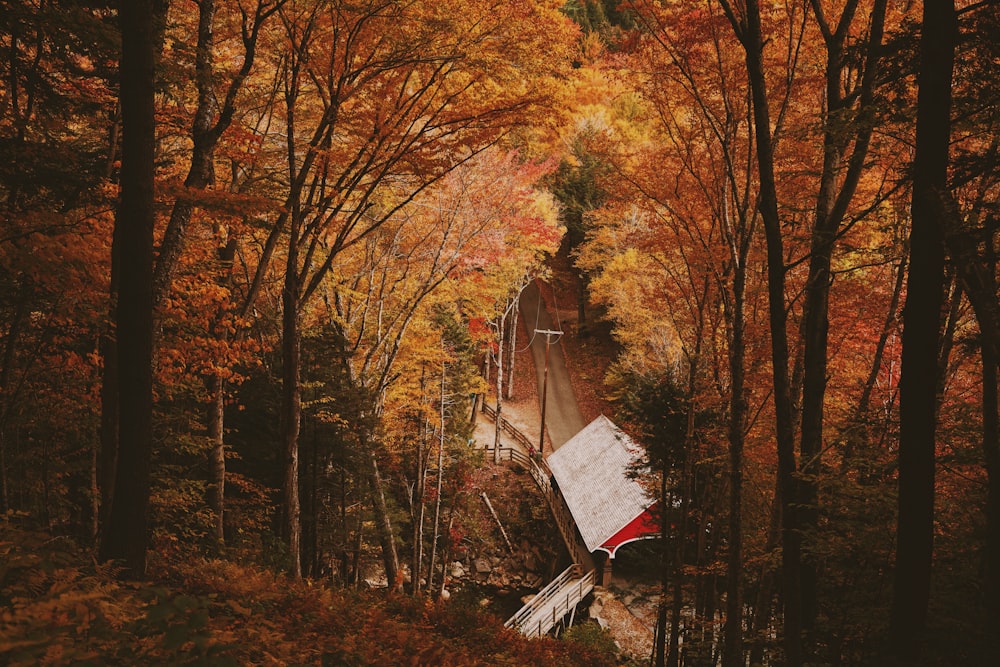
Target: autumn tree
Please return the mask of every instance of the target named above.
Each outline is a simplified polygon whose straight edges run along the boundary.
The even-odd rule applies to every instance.
[[[447,175],[354,246],[347,248],[321,288],[329,319],[341,334],[347,380],[362,395],[370,397],[370,404],[361,408],[359,425],[369,424],[369,430],[359,427],[359,455],[367,469],[388,581],[395,581],[400,566],[386,490],[379,467],[381,428],[385,397],[390,385],[401,380],[398,361],[415,353],[409,332],[435,317],[435,303],[450,295],[455,301],[458,282],[477,282],[473,276],[495,276],[497,289],[509,290],[510,275],[497,267],[530,266],[544,249],[551,249],[556,236],[551,204],[538,211],[532,186],[539,177],[539,170],[529,165],[519,168],[513,154],[498,157],[494,151],[488,151]],[[422,363],[420,371],[410,364],[409,380],[428,373]],[[441,362],[437,353],[427,361],[432,368]],[[462,290],[470,301],[479,295]]]
[[[492,218],[496,227],[491,240],[478,253],[475,260],[479,265],[478,272],[470,277],[465,309],[470,317],[483,322],[489,330],[490,340],[484,345],[487,381],[490,377],[489,366],[494,366],[493,386],[495,402],[493,449],[494,463],[500,463],[503,400],[510,398],[514,367],[518,318],[522,292],[537,278],[545,273],[545,259],[556,252],[560,238],[565,238],[557,225],[558,212],[553,198],[535,190],[536,184],[549,175],[550,165],[543,163],[521,163],[516,153],[510,153],[497,160],[487,160],[485,164],[490,165],[489,186],[476,200],[491,202],[486,215]]]
[[[814,2],[803,15],[795,8],[760,10],[761,46],[739,63],[733,47],[752,38],[753,12],[737,14],[727,3],[675,8],[637,2],[628,4],[644,35],[632,57],[644,98],[630,117],[641,129],[628,132],[623,121],[611,121],[609,134],[631,147],[625,151],[606,138],[617,174],[605,179],[620,202],[597,216],[602,228],[591,233],[592,248],[617,246],[624,262],[627,249],[634,253],[630,271],[646,274],[641,253],[677,247],[675,260],[659,259],[663,277],[678,293],[666,299],[668,312],[679,313],[678,298],[690,303],[701,290],[689,274],[709,276],[712,297],[722,306],[725,341],[704,344],[728,356],[727,384],[718,388],[729,404],[730,506],[729,571],[726,662],[741,663],[741,480],[749,414],[774,420],[778,430],[780,479],[787,490],[776,497],[782,507],[771,516],[805,523],[783,533],[792,543],[784,546],[785,572],[805,587],[789,602],[790,586],[783,586],[782,601],[811,630],[817,613],[813,554],[822,553],[817,489],[822,473],[823,425],[829,421],[825,387],[832,371],[842,383],[859,373],[840,364],[831,368],[828,336],[833,276],[841,276],[843,301],[832,310],[839,319],[853,294],[853,273],[873,271],[854,240],[876,232],[893,175],[891,162],[870,159],[893,144],[875,131],[882,101],[877,89],[885,7],[866,14],[853,4],[836,10],[836,25],[829,25],[831,8]],[[754,268],[755,224],[769,209],[765,196],[774,185],[775,208],[765,245],[774,263],[768,284],[772,322],[772,369],[777,389],[758,409],[748,405],[745,386],[746,290],[755,295],[761,284]],[[631,304],[616,317],[619,330],[636,330],[635,350],[654,339]],[[761,631],[768,624],[771,588],[766,571],[755,587],[754,623]],[[701,339],[697,329],[674,316],[681,347]],[[885,340],[878,344],[869,378],[880,378]],[[771,90],[763,79],[748,87],[748,66],[777,82]],[[822,80],[801,76],[804,67],[818,67],[826,73]],[[760,149],[776,166],[776,176],[766,177]],[[895,308],[890,302],[882,338],[888,339]],[[613,264],[592,257],[588,262],[610,275]],[[797,554],[796,540],[805,540],[806,564]],[[789,502],[792,490],[801,491],[809,502]],[[625,301],[623,290],[607,289],[612,301]],[[870,219],[875,229],[857,231],[858,223]],[[657,217],[628,210],[637,203]],[[644,103],[650,105],[649,120],[642,120]],[[810,220],[801,213],[809,206],[815,212]],[[620,285],[628,273],[608,282]],[[837,240],[849,239],[838,253]],[[839,331],[837,342],[850,337]]]
[[[560,54],[568,30],[547,4],[508,10],[507,16],[473,4],[464,13],[445,13],[422,3],[373,2],[349,7],[292,3],[279,12],[290,48],[282,64],[287,145],[288,191],[283,212],[274,228],[274,238],[287,231],[285,282],[282,293],[284,407],[282,412],[285,479],[285,531],[293,561],[292,571],[298,573],[298,434],[301,399],[299,387],[299,316],[346,248],[362,243],[425,189],[498,138],[545,99],[530,87],[561,65]],[[385,548],[391,543],[386,516],[380,516],[378,523]],[[381,485],[374,466],[371,481],[377,508]]]
[[[600,186],[600,178],[607,173],[609,168],[599,155],[588,149],[591,139],[601,132],[585,120],[575,136],[571,138],[568,153],[552,176],[552,190],[562,205],[562,216],[567,231],[564,241],[567,252],[572,255],[578,252],[580,247],[586,239],[594,210],[600,207],[607,195]],[[588,291],[589,276],[585,270],[578,278],[578,321],[581,327],[587,325],[586,309],[589,298]]]
[[[216,149],[221,139],[233,122],[240,93],[254,69],[260,35],[265,23],[283,4],[281,0],[274,2],[259,2],[251,9],[239,7],[239,38],[242,48],[239,69],[220,75],[216,64],[219,48],[215,40],[218,22],[216,0],[199,1],[193,77],[197,93],[190,131],[191,145],[189,170],[183,184],[185,189],[175,202],[161,241],[154,274],[154,304],[159,307],[170,292],[172,279],[182,252],[188,227],[197,204],[197,192],[216,185]],[[210,394],[206,421],[212,442],[210,500],[215,515],[214,528],[215,540],[221,545],[224,541],[225,459],[223,409],[225,378],[222,372],[206,373],[206,383]],[[217,229],[217,258],[225,267],[234,261],[236,236],[228,236]],[[220,327],[221,313],[216,318],[215,329]]]
[[[656,211],[659,222],[637,246],[660,252],[674,244],[681,251],[675,259],[658,259],[664,274],[660,280],[676,284],[677,294],[664,300],[685,303],[692,313],[702,312],[699,318],[686,318],[675,327],[690,368],[701,354],[692,352],[712,345],[706,315],[720,301],[725,317],[726,342],[719,342],[728,358],[729,442],[729,508],[726,661],[740,662],[742,634],[742,457],[747,419],[745,317],[748,261],[756,218],[750,141],[749,108],[738,82],[739,63],[734,61],[717,17],[697,12],[663,12],[646,3],[630,3],[634,14],[650,37],[643,50],[636,54],[636,62],[665,60],[667,76],[641,78],[643,93],[655,110],[652,115],[658,141],[624,173],[643,200]],[[670,182],[643,168],[647,160],[676,164],[679,177]],[[676,664],[676,618],[673,623],[668,663]],[[702,322],[696,328],[685,322]],[[689,380],[690,393],[696,386]]]
[[[0,35],[5,50],[0,62],[3,84],[0,107],[0,144],[8,157],[0,171],[0,318],[3,322],[0,379],[0,505],[5,510],[38,512],[47,525],[69,526],[70,532],[89,544],[96,539],[97,511],[91,480],[97,447],[88,432],[93,426],[91,389],[96,383],[97,361],[89,355],[94,337],[107,326],[106,272],[110,258],[111,209],[115,194],[107,182],[114,176],[119,144],[115,115],[118,50],[115,16],[100,4],[68,7],[18,2],[3,5]]]
[[[798,379],[791,376],[786,309],[786,268],[784,235],[781,229],[782,206],[774,174],[778,134],[771,121],[772,105],[767,86],[771,68],[765,64],[764,36],[770,29],[758,5],[749,2],[744,11],[723,1],[721,5],[745,51],[747,74],[753,101],[762,216],[768,253],[768,286],[779,469],[781,482],[786,658],[794,665],[803,660],[800,631],[812,631],[817,613],[815,564],[801,556],[802,531],[813,532],[816,525],[817,497],[816,482],[822,451],[825,393],[828,360],[827,341],[831,261],[834,243],[853,209],[863,213],[876,204],[866,201],[860,207],[853,200],[864,171],[872,135],[877,67],[884,26],[885,4],[876,4],[870,14],[870,23],[863,32],[854,26],[858,3],[847,3],[834,24],[828,11],[819,2],[811,5],[813,17],[823,37],[826,52],[824,105],[822,113],[824,131],[823,152],[811,236],[801,327],[803,356],[801,382],[802,402],[798,463],[796,459],[793,403]],[[795,78],[795,60],[789,60],[784,71],[778,70],[778,81],[787,86]],[[848,44],[854,44],[863,57],[852,61]],[[785,107],[778,106],[777,123],[786,118]]]
[[[397,474],[405,483],[411,530],[410,552],[411,591],[414,596],[438,597],[445,584],[446,555],[451,545],[451,532],[457,512],[461,512],[462,495],[468,491],[462,483],[476,451],[468,446],[473,426],[465,415],[469,393],[480,388],[476,348],[457,304],[449,303],[452,290],[444,289],[433,297],[425,316],[414,322],[407,351],[400,360],[398,379],[385,394],[386,415],[382,425],[389,460],[398,456],[401,472]]]
[[[188,226],[198,202],[197,192],[216,185],[216,152],[220,139],[232,124],[241,90],[254,69],[261,32],[267,20],[285,3],[281,0],[259,2],[251,8],[223,6],[224,15],[219,17],[217,0],[200,0],[198,4],[197,23],[194,29],[197,39],[194,51],[193,76],[196,92],[196,102],[190,125],[190,165],[183,183],[184,190],[174,203],[158,252],[154,277],[154,300],[158,306],[169,293],[171,280],[183,249]],[[220,71],[216,63],[221,51],[216,39],[220,23],[232,21],[229,12],[238,13],[238,40],[242,48],[232,60],[240,63],[239,68],[232,72]],[[223,52],[228,61],[231,54]]]
[[[1000,419],[998,415],[998,365],[1000,361],[996,343],[1000,338],[1000,305],[997,286],[996,158],[999,145],[996,137],[995,118],[989,112],[995,96],[989,83],[997,74],[993,65],[984,70],[981,63],[993,63],[999,45],[996,38],[997,8],[988,4],[969,8],[959,13],[959,35],[956,47],[953,88],[954,104],[951,120],[955,144],[949,181],[950,193],[954,200],[945,218],[945,240],[949,262],[953,266],[975,315],[982,377],[981,415],[982,425],[982,448],[987,484],[985,510],[987,524],[983,557],[983,593],[986,610],[986,635],[996,637],[1000,618],[1000,569],[996,565],[1000,548]],[[982,128],[995,128],[984,134]]]

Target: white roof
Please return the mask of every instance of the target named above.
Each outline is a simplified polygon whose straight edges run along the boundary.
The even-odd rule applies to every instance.
[[[546,461],[572,514],[589,551],[594,551],[648,508],[652,502],[639,482],[628,475],[641,453],[639,446],[608,419],[601,415],[551,454]]]

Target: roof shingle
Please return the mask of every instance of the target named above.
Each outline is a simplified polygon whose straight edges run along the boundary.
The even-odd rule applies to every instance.
[[[601,415],[549,456],[547,463],[572,514],[589,551],[594,551],[649,507],[652,503],[640,483],[628,474],[641,454],[639,446],[608,419]]]

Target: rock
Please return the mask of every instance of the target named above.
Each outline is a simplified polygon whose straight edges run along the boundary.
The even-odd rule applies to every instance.
[[[466,575],[466,571],[462,564],[458,561],[455,561],[450,564],[449,571],[449,575],[453,578],[461,578]]]
[[[522,605],[526,605],[532,601],[536,596],[535,594],[529,594],[521,597],[520,599],[522,603]]]
[[[385,576],[384,571],[379,567],[373,564],[365,567],[362,571],[361,577],[368,588],[376,589],[388,587],[388,581]]]
[[[451,595],[450,591],[447,589],[443,589],[440,595],[440,599],[446,601],[450,599]]]
[[[538,561],[536,557],[532,552],[529,551],[524,554],[524,566],[526,570],[534,572],[538,570]]]
[[[487,574],[491,572],[492,568],[491,564],[489,560],[485,558],[477,558],[473,563],[474,569],[477,574]]]

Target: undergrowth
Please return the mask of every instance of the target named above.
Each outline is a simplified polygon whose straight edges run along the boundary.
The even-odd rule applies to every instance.
[[[527,640],[502,627],[500,620],[469,605],[439,603],[377,593],[338,589],[306,581],[296,582],[268,570],[218,559],[181,555],[153,558],[149,579],[142,583],[119,582],[114,566],[100,565],[70,541],[6,525],[0,538],[0,665],[97,665],[122,664],[163,665],[440,665],[444,666],[497,665],[596,666],[614,664],[614,655],[590,642]]]

